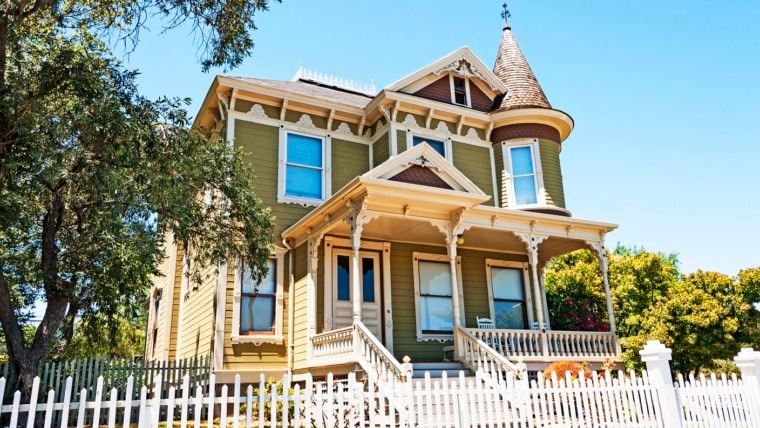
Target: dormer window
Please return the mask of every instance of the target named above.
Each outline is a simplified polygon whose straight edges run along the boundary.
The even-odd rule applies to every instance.
[[[464,78],[451,75],[451,85],[452,103],[459,105],[470,107],[469,84],[468,80]]]

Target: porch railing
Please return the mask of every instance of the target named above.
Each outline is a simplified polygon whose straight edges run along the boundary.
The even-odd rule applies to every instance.
[[[502,355],[512,359],[519,357],[529,360],[598,360],[615,357],[621,352],[616,336],[610,332],[596,332],[548,331],[544,332],[532,330],[517,330],[469,329],[473,336],[481,340]]]
[[[461,326],[457,326],[457,334],[455,334],[455,339],[458,343],[457,350],[459,360],[475,372],[479,370],[492,375],[494,379],[504,379],[509,372],[520,376],[524,370],[513,363],[505,356]]]
[[[411,365],[402,364],[393,356],[367,328],[363,323],[357,322],[350,326],[318,334],[312,337],[311,341],[313,360],[314,364],[333,364],[353,361],[359,364],[363,370],[378,381],[385,381],[389,379],[404,382],[407,378],[407,373],[411,371]]]

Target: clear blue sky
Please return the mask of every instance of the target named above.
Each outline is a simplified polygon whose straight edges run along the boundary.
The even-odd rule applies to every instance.
[[[618,223],[620,228],[608,236],[608,243],[642,246],[649,250],[678,253],[683,271],[714,270],[733,275],[743,268],[760,266],[760,196],[760,83],[760,2],[723,2],[688,0],[660,2],[509,0],[513,31],[552,105],[574,117],[577,127],[563,146],[562,163],[567,204],[575,217]],[[367,82],[374,79],[379,89],[466,44],[487,64],[493,64],[502,29],[501,1],[327,1],[285,0],[258,16],[254,54],[240,67],[225,74],[290,80],[301,62],[309,69]],[[128,66],[141,70],[140,85],[144,95],[192,97],[194,113],[218,70],[201,73],[194,40],[189,30],[175,30],[162,37],[156,25],[127,60]]]

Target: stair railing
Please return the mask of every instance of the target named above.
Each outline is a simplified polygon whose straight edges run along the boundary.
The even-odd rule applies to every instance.
[[[457,341],[457,352],[460,361],[467,366],[474,372],[481,370],[485,373],[490,374],[493,379],[501,380],[506,378],[508,373],[511,373],[519,378],[522,377],[525,371],[525,365],[521,363],[515,364],[508,360],[507,358],[487,344],[476,337],[462,326],[456,326],[457,331],[455,336]]]
[[[358,358],[358,362],[362,367],[370,376],[374,376],[376,381],[385,381],[388,379],[392,379],[399,383],[405,383],[407,380],[407,374],[412,372],[412,365],[407,361],[403,364],[398,361],[367,328],[360,320],[353,324],[354,330],[354,350]]]

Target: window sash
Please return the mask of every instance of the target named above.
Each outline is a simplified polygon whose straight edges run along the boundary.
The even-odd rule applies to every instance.
[[[442,156],[446,158],[446,145],[444,141],[418,136],[412,136],[412,145],[416,146],[422,143],[422,142],[426,142],[432,148]]]
[[[324,139],[288,132],[286,138],[285,171],[284,195],[294,197],[320,200],[324,199],[324,164],[325,148]]]
[[[419,310],[421,333],[426,334],[449,334],[453,332],[453,308],[450,264],[443,262],[418,260],[419,290]]]
[[[514,200],[516,205],[528,205],[538,203],[535,167],[535,163],[532,146],[518,146],[516,147],[510,147],[510,164],[512,176],[512,186],[514,190]]]
[[[268,260],[268,274],[256,284],[247,265],[243,265],[242,281],[240,293],[240,309],[239,335],[274,334],[276,326],[277,298],[276,264],[274,260]]]

